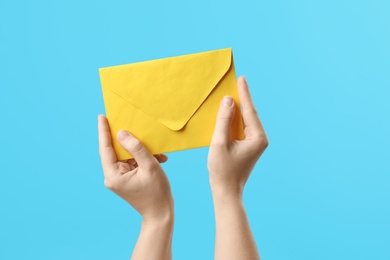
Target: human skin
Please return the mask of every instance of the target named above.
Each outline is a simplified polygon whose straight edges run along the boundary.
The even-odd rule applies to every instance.
[[[238,80],[238,90],[241,103],[245,137],[244,140],[230,140],[230,133],[231,124],[234,114],[234,101],[229,97],[225,97],[220,106],[209,152],[208,161],[209,178],[213,197],[216,223],[216,235],[215,258],[224,260],[233,259],[260,259],[242,201],[242,195],[245,184],[253,168],[261,155],[268,145],[268,140],[253,104],[245,78],[241,76]],[[125,200],[141,214],[142,218],[141,231],[137,243],[133,252],[132,259],[171,259],[172,236],[173,228],[173,200],[168,180],[166,175],[159,164],[168,160],[165,155],[151,155],[139,140],[124,130],[119,131],[117,137],[120,144],[135,158],[127,161],[118,161],[112,146],[109,126],[107,120],[103,115],[99,115],[98,120],[100,155],[105,178],[104,182],[107,187]]]
[[[214,204],[216,227],[215,260],[260,259],[260,257],[250,227],[243,203],[242,198],[244,187],[256,163],[268,145],[268,139],[265,132],[252,101],[247,83],[245,77],[240,77],[237,83],[238,91],[241,104],[241,111],[244,124],[245,140],[231,140],[230,135],[231,123],[234,116],[235,106],[234,100],[229,97],[225,97],[222,101],[218,112],[216,124],[212,139],[208,156],[208,165],[210,185]]]
[[[122,130],[118,132],[117,138],[122,147],[128,151],[134,158],[126,161],[118,161],[112,146],[109,125],[106,118],[102,115],[98,115],[98,121],[99,143],[99,151],[104,174],[104,183],[106,187],[118,195],[131,205],[134,209],[138,211],[142,217],[142,222],[140,234],[133,252],[131,259],[136,260],[140,259],[159,260],[172,259],[172,239],[174,216],[174,203],[168,179],[160,164],[168,160],[167,156],[162,154],[153,156],[149,152],[138,139],[126,131]]]

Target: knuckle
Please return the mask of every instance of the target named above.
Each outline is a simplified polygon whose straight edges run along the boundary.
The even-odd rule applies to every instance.
[[[258,116],[258,113],[255,107],[249,107],[245,108],[242,112],[242,114],[252,114],[256,116]]]
[[[258,140],[257,143],[256,148],[256,152],[260,154],[268,147],[269,143],[268,139],[266,135],[262,134],[263,135],[259,135],[256,139]]]
[[[265,139],[261,141],[259,146],[261,151],[263,152],[267,147],[268,147],[269,143],[267,138],[265,138]]]
[[[161,169],[161,167],[159,163],[157,163],[157,160],[156,162],[152,162],[148,164],[147,163],[144,167],[147,171],[152,172],[154,172]]]
[[[230,122],[230,121],[232,117],[230,116],[222,115],[224,116],[221,115],[217,117],[218,120],[224,122]]]
[[[137,153],[142,151],[143,149],[143,145],[138,139],[134,138],[132,138],[129,145],[131,149],[131,151]]]
[[[119,183],[111,178],[106,178],[105,177],[104,182],[105,187],[109,189],[110,190],[114,191],[118,189],[118,185]]]
[[[260,140],[260,145],[263,150],[264,150],[268,147],[269,143],[268,139],[264,134]]]
[[[227,146],[227,144],[225,140],[223,139],[225,138],[213,138],[212,143],[211,141],[211,146],[215,147],[213,148],[221,149],[225,149]]]
[[[265,137],[263,141],[263,144],[266,149],[269,145],[269,141],[268,137]]]
[[[233,116],[234,111],[233,107],[224,107],[224,109],[221,109],[217,115],[217,118],[224,119],[222,118],[229,119]]]

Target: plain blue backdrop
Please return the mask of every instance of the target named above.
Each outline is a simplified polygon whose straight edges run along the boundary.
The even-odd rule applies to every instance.
[[[97,145],[97,115],[105,112],[97,68],[228,47],[233,47],[237,75],[246,75],[258,110],[270,140],[270,145],[255,169],[246,187],[244,200],[255,238],[263,259],[390,259],[390,16],[390,2],[386,0],[215,1],[97,1],[52,1],[46,0],[22,1],[0,0],[0,259],[96,259],[128,259],[138,236],[141,219],[132,208],[104,187]],[[169,161],[164,166],[170,180],[175,200],[176,216],[173,247],[174,259],[212,259],[214,247],[214,217],[206,165],[208,147],[169,154]]]

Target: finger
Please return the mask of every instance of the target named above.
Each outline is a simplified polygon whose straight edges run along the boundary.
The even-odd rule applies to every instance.
[[[99,147],[99,151],[101,159],[102,166],[105,174],[108,174],[112,172],[111,170],[114,166],[117,161],[117,159],[114,151],[112,147],[110,130],[109,127],[106,117],[102,115],[98,115],[98,125]]]
[[[126,163],[130,165],[134,165],[132,166],[136,165],[136,162],[134,158],[130,158],[132,159],[121,160],[120,162],[122,162]]]
[[[140,141],[128,132],[124,130],[120,130],[117,135],[117,138],[122,147],[126,150],[133,156],[137,163],[139,167],[149,167],[155,163],[156,163],[156,159],[153,156]]]
[[[217,116],[216,124],[213,135],[212,140],[212,142],[222,143],[227,144],[230,140],[231,125],[235,110],[234,107],[234,101],[231,97],[227,96],[226,96],[222,99]]]
[[[154,155],[154,156],[157,160],[159,163],[164,163],[168,160],[168,156],[164,154],[156,154],[158,155]]]
[[[237,83],[238,85],[238,92],[242,109],[242,115],[245,127],[246,133],[246,134],[250,135],[259,134],[264,131],[260,120],[257,113],[256,109],[254,105],[250,94],[248,85],[245,78],[246,77],[240,76]]]
[[[164,154],[158,154],[154,155],[154,156],[157,160],[159,163],[163,163],[167,161],[168,159],[168,157]],[[122,161],[127,163],[129,164],[135,166],[137,163],[133,157],[132,159],[129,159]]]

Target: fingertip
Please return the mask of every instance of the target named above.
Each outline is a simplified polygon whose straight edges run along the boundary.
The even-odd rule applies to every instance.
[[[237,81],[239,82],[237,83],[246,84],[246,77],[243,75],[239,77]]]
[[[162,158],[163,157],[165,162],[168,161],[168,156],[166,154],[162,154]]]
[[[100,115],[98,115],[98,129],[100,134],[103,134],[105,132],[109,132],[109,128],[108,123],[105,117],[106,116]]]
[[[247,83],[246,78],[245,76],[240,76],[238,80],[237,84],[239,91],[245,90],[243,91],[248,90],[249,92],[249,88]]]
[[[125,130],[119,130],[117,134],[117,138],[119,141],[123,141],[127,139],[130,135],[130,133]]]
[[[214,132],[212,138],[212,142],[216,143],[220,143],[227,144],[230,140],[231,125],[234,117],[235,111],[234,107],[235,103],[235,102],[232,97],[228,96],[226,96],[222,99],[221,103],[217,116]]]
[[[238,86],[238,92],[241,103],[243,101],[245,102],[248,98],[251,99],[251,97],[249,87],[247,83],[246,78],[245,76],[240,76],[237,84]]]
[[[106,121],[107,123],[107,119],[104,115],[100,114],[98,116],[98,123],[103,123],[103,125]]]
[[[160,158],[159,162],[164,163],[164,162],[168,161],[168,156],[164,154],[160,154]]]
[[[168,156],[167,156],[164,154],[157,154],[153,156],[161,163],[166,162],[168,160]]]
[[[137,163],[139,167],[147,167],[147,168],[153,165],[157,162],[158,158],[154,157],[143,144],[140,140],[129,132],[125,130],[120,130],[117,134],[117,138],[120,144],[134,159]]]
[[[227,107],[232,107],[234,104],[234,100],[229,96],[225,96],[222,100],[221,102],[222,106]]]

